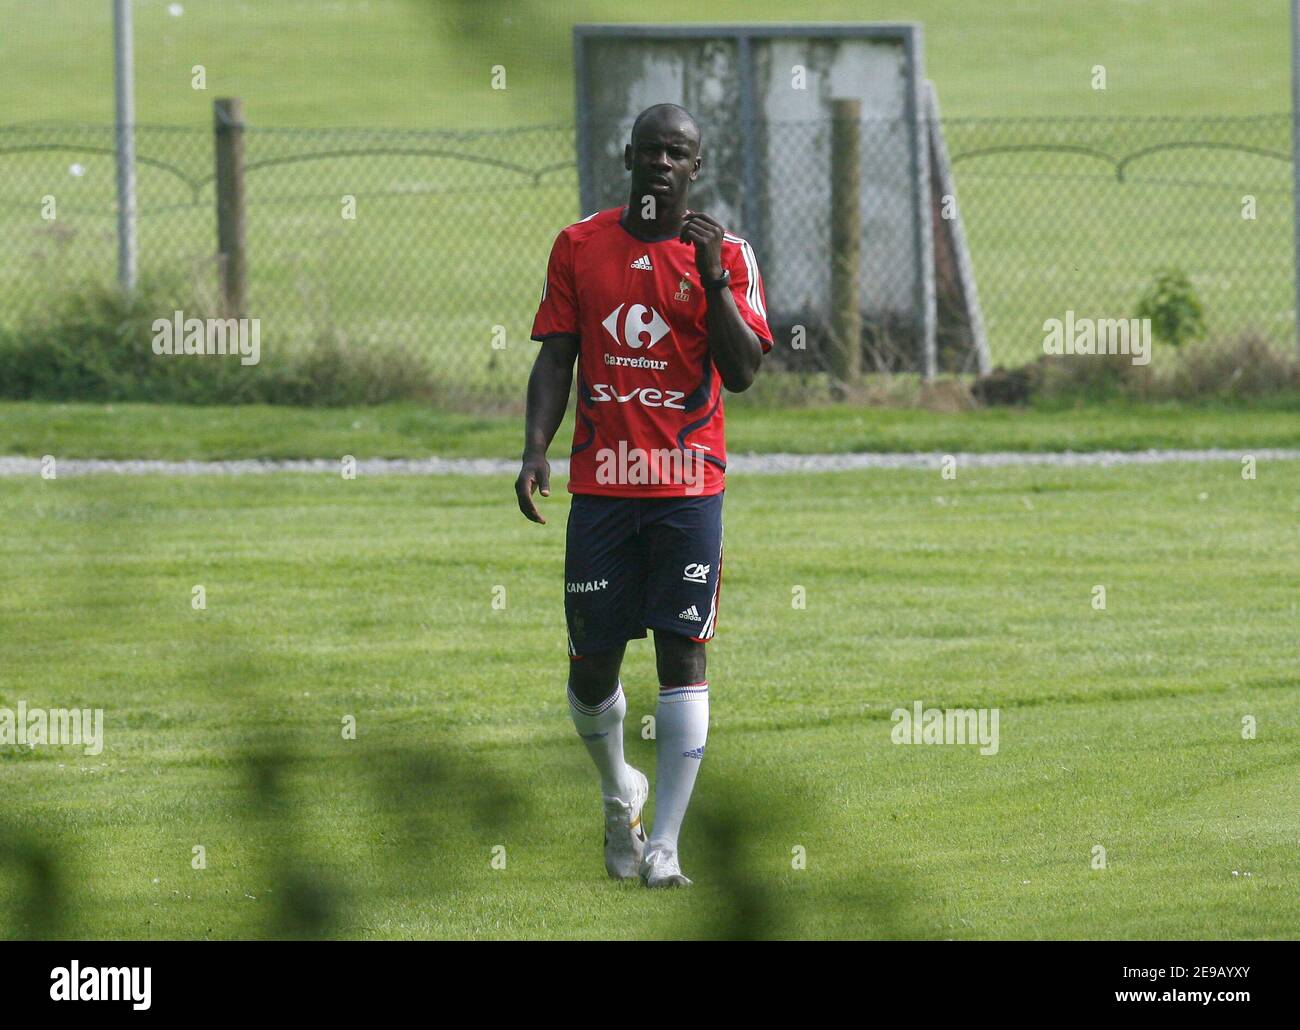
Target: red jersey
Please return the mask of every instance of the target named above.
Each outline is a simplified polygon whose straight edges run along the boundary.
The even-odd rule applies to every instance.
[[[723,490],[726,458],[721,378],[712,362],[706,332],[707,299],[696,268],[694,244],[682,242],[677,235],[654,241],[639,240],[622,226],[623,207],[599,212],[560,231],[550,254],[545,285],[531,335],[534,341],[565,334],[579,337],[578,400],[568,488],[571,493],[650,497],[716,494]],[[772,347],[762,282],[751,246],[728,232],[722,246],[723,267],[730,271],[730,288],[742,318],[759,337],[764,354]]]

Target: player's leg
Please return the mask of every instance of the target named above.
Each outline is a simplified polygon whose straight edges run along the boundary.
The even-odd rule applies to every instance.
[[[619,673],[627,639],[646,634],[628,615],[639,610],[643,593],[644,557],[635,536],[635,512],[627,499],[574,495],[567,526],[565,607],[570,657],[568,692],[571,718],[598,771],[605,814],[605,861],[608,874],[619,879],[636,876],[646,839],[640,815],[649,791],[645,775],[625,763],[623,745],[623,726],[626,709]]]
[[[571,718],[599,773],[602,795],[608,797],[621,797],[635,793],[635,778],[624,760],[623,725],[626,712],[626,702],[622,692],[619,672],[626,647],[625,642],[606,650],[571,658],[568,685],[568,696]]]
[[[705,644],[668,630],[654,630],[660,688],[656,712],[656,739],[657,743],[654,822],[641,867],[641,875],[648,887],[687,886],[692,882],[681,873],[677,845],[707,743],[709,704]]]
[[[722,528],[721,518],[722,495],[666,500],[645,530],[650,546],[650,569],[645,620],[654,630],[660,690],[656,713],[657,770],[654,825],[642,864],[642,877],[648,886],[677,886],[691,883],[679,870],[678,840],[704,753],[709,722],[709,689],[705,646],[716,626],[721,574]]]

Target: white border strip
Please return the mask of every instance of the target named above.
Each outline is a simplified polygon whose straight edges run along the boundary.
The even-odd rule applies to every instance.
[[[1096,467],[1225,461],[1240,462],[1247,454],[1259,461],[1300,460],[1300,449],[1266,448],[1067,452],[997,452],[981,453],[903,452],[831,454],[732,454],[728,460],[727,473],[758,474],[782,474],[880,469],[939,469],[945,458],[954,458],[958,466],[971,468],[1015,466]],[[62,459],[55,455],[57,478],[93,475],[230,476],[292,473],[341,474],[340,459],[196,461]],[[519,461],[494,459],[434,459],[365,459],[356,461],[356,475],[450,475],[515,477]],[[0,455],[0,477],[41,477],[43,459]],[[556,458],[551,464],[553,475],[568,475],[568,460]]]

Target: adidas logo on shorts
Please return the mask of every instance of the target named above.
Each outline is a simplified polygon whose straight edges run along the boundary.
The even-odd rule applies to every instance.
[[[695,605],[691,605],[690,607],[679,613],[678,618],[700,623],[702,620]]]
[[[632,263],[630,267],[632,268],[644,270],[653,270],[648,254],[644,254]]]

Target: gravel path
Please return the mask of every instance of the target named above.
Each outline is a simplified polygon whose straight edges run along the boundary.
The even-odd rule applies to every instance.
[[[1260,448],[1236,450],[1150,450],[1144,451],[955,453],[957,467],[1044,466],[1071,467],[1105,467],[1183,462],[1238,461],[1247,453],[1259,460],[1300,460],[1299,449]],[[156,475],[171,476],[272,474],[285,472],[340,474],[340,459],[197,461],[65,459],[56,461],[57,477],[92,475]],[[750,474],[780,474],[868,469],[938,469],[945,455],[939,452],[921,453],[889,453],[823,454],[731,454],[727,471]],[[520,465],[517,460],[428,458],[424,459],[368,459],[356,461],[356,475],[434,475],[515,476]],[[42,459],[0,455],[0,477],[41,476]],[[569,467],[566,459],[556,459],[551,462],[553,474],[566,475]]]

